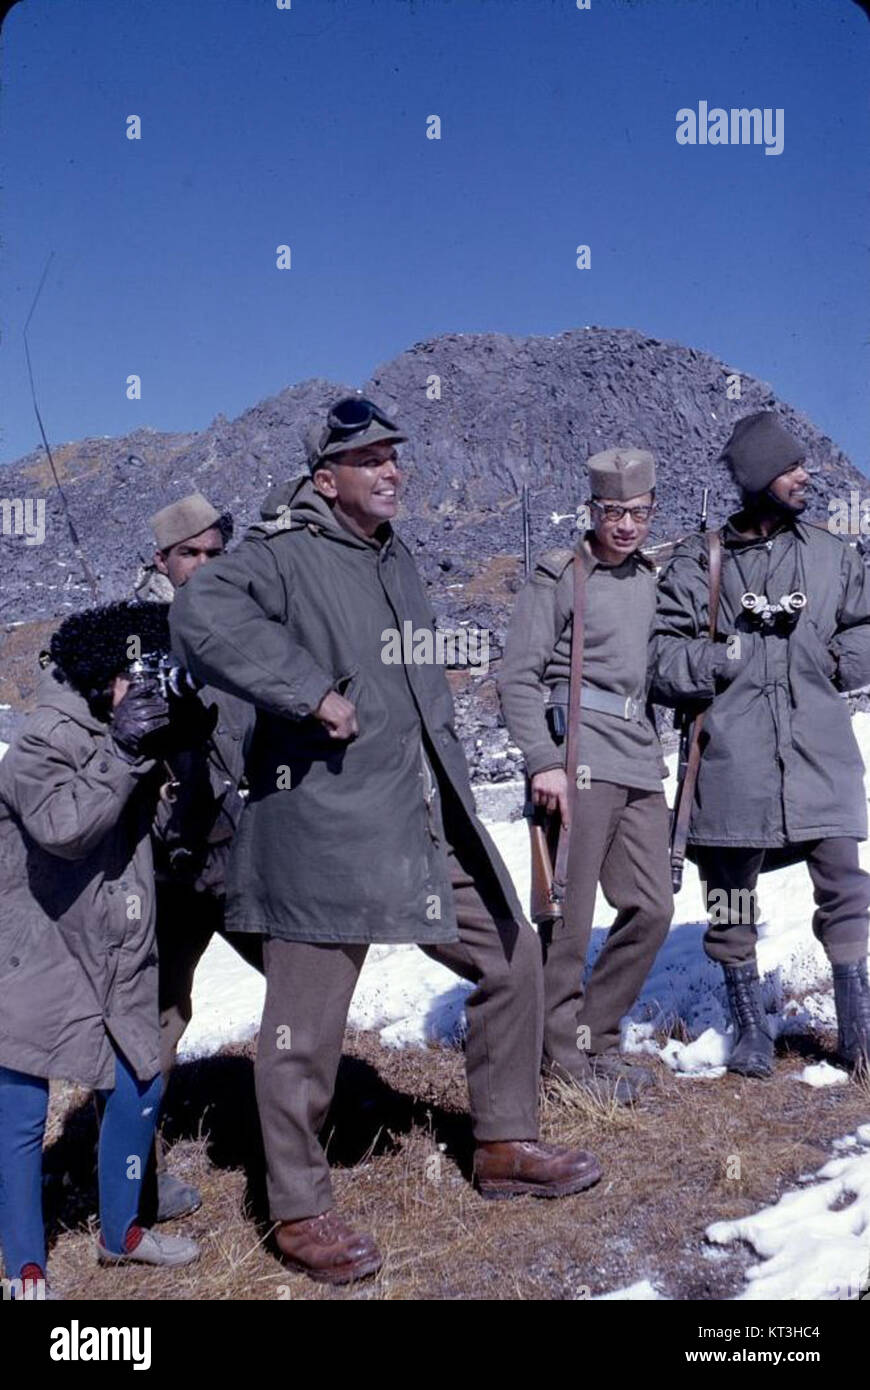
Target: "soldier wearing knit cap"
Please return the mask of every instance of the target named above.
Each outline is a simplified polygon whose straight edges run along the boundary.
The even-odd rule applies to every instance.
[[[811,926],[832,964],[840,1060],[856,1071],[870,1058],[870,989],[867,976],[869,877],[859,866],[858,843],[867,837],[867,812],[861,759],[843,692],[870,683],[870,576],[854,549],[825,529],[803,522],[809,480],[804,447],[772,412],[757,412],[738,421],[721,454],[743,492],[743,507],[721,528],[721,589],[715,637],[708,636],[709,582],[706,538],[693,535],[679,545],[661,579],[652,654],[653,695],[661,703],[707,705],[689,832],[689,853],[697,862],[708,908],[707,954],[722,965],[734,1027],[728,1070],[760,1078],[772,1074],[773,1040],[761,996],[755,948],[759,910],[755,894],[759,873],[800,859],[808,864],[817,909]]]
[[[232,840],[244,805],[244,762],[253,729],[254,712],[250,704],[205,685],[199,692],[201,702],[216,715],[215,728],[200,760],[173,769],[179,785],[176,795],[177,841],[169,855],[163,843],[155,846],[160,1009],[160,1064],[166,1086],[175,1063],[177,1048],[191,1017],[193,982],[196,968],[216,931],[251,965],[262,970],[262,950],[258,939],[225,932],[225,874]],[[232,516],[221,512],[199,491],[163,507],[150,519],[156,547],[151,565],[140,571],[134,591],[139,598],[168,604],[199,568],[222,554],[233,529]],[[156,1221],[176,1219],[196,1210],[201,1203],[199,1192],[167,1171],[162,1143],[156,1150]],[[210,802],[192,790],[203,784],[212,791]],[[145,1197],[155,1204],[150,1174]]]
[[[654,506],[656,476],[653,455],[638,447],[606,449],[587,460],[593,526],[574,549],[555,549],[544,555],[518,598],[497,683],[509,734],[524,753],[533,802],[568,825],[568,776],[576,777],[562,917],[540,925],[545,991],[544,1063],[559,1076],[591,1084],[621,1102],[632,1101],[653,1075],[619,1055],[620,1021],[635,1002],[672,918],[672,900],[668,856],[669,814],[661,786],[665,769],[647,701],[647,647],[655,610],[655,571],[639,550],[648,533]],[[565,730],[574,621],[574,565],[585,567],[579,769],[565,769]],[[583,978],[598,885],[618,914],[584,988]]]
[[[805,449],[785,428],[773,412],[757,412],[738,421],[720,457],[730,468],[734,477],[745,494],[757,495],[763,493],[774,480],[786,473],[797,469],[805,457]]]

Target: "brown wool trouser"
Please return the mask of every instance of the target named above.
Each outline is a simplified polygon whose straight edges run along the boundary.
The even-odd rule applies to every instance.
[[[255,1069],[256,1090],[265,1147],[270,1210],[274,1221],[297,1220],[327,1211],[334,1204],[327,1158],[318,1137],[332,1100],[350,1001],[367,952],[367,945],[303,943],[272,938],[263,942],[267,987]],[[420,949],[475,986],[466,999],[467,1030],[465,1056],[473,1134],[477,1142],[534,1139],[538,1133],[537,1103],[543,1006],[539,950],[532,927],[510,915],[489,868],[481,865],[471,849],[447,846],[460,940]]]
[[[156,899],[156,927],[158,962],[160,1027],[159,1050],[160,1067],[164,1082],[164,1093],[176,1060],[177,1047],[192,1016],[192,993],[195,971],[215,932],[223,936],[247,963],[262,972],[262,937],[254,934],[227,933],[224,928],[224,900],[222,896],[170,883],[158,882]],[[158,1171],[165,1170],[164,1146],[158,1136],[156,1148]]]
[[[844,836],[793,846],[792,860],[804,859],[812,881],[816,907],[811,928],[833,964],[848,964],[866,959],[868,946],[868,908],[870,904],[870,876],[859,867],[858,841]],[[707,956],[725,966],[738,966],[755,960],[758,908],[755,890],[766,857],[765,849],[697,846],[693,851],[706,900],[709,924],[703,940]]]
[[[619,1046],[621,1019],[634,1005],[671,923],[673,905],[668,848],[669,812],[662,792],[635,789],[594,780],[589,787],[577,790],[570,834],[564,917],[541,928],[545,997],[544,1060],[570,1072],[577,1072],[580,1052],[600,1053]],[[584,988],[584,972],[598,885],[617,914]]]

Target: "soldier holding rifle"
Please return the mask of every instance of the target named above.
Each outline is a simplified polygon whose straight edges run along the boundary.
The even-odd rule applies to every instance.
[[[588,462],[593,525],[575,550],[559,549],[545,553],[518,599],[497,684],[509,733],[524,754],[533,803],[559,823],[552,909],[540,923],[545,989],[544,1061],[555,1073],[595,1084],[621,1101],[631,1101],[653,1076],[619,1055],[620,1020],[635,1001],[669,926],[673,908],[668,865],[668,812],[662,789],[664,763],[647,702],[647,649],[655,608],[655,571],[639,550],[648,533],[655,502],[655,464],[648,451],[623,447],[595,455]],[[598,883],[618,913],[584,989],[583,978]]]

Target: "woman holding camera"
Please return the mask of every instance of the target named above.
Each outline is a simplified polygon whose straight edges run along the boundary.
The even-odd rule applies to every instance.
[[[41,1198],[42,1152],[50,1079],[63,1079],[94,1087],[103,1101],[98,1167],[101,1264],[186,1265],[200,1253],[192,1241],[141,1229],[137,1220],[142,1179],[153,1142],[161,1091],[151,831],[162,779],[159,757],[170,731],[169,704],[154,678],[125,675],[134,656],[169,649],[166,611],[155,604],[117,603],[70,616],[51,639],[52,662],[41,684],[37,702],[0,764],[0,887],[4,908],[0,925],[0,1238],[6,1274],[26,1297],[38,1297],[47,1264]]]

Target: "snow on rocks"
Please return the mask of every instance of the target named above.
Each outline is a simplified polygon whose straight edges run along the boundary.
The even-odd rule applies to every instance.
[[[707,1239],[721,1246],[745,1240],[763,1260],[747,1270],[747,1288],[737,1297],[742,1300],[830,1300],[857,1299],[870,1283],[870,1125],[861,1125],[856,1134],[836,1143],[843,1156],[832,1157],[802,1188],[784,1194],[777,1203],[740,1220],[716,1222],[706,1229]]]

